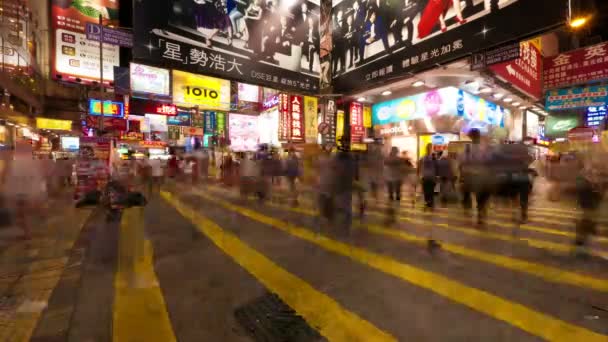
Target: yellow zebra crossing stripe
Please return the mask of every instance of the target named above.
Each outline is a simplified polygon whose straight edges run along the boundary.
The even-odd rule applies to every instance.
[[[277,294],[284,301],[329,340],[341,342],[362,341],[396,341],[395,338],[342,307],[334,300],[328,296],[318,291],[301,279],[285,270],[232,234],[187,206],[167,192],[161,192],[161,196],[169,203],[176,208],[179,213],[191,221],[201,233],[208,237],[214,244],[228,255],[237,263],[254,276],[270,290]]]
[[[385,256],[368,251],[321,235],[317,235],[310,230],[292,225],[241,206],[235,205],[203,193],[198,192],[200,196],[229,210],[287,233],[332,252],[344,256],[382,272],[423,288],[492,317],[510,324],[538,337],[548,340],[560,342],[564,341],[606,341],[608,336],[602,335],[544,314],[520,304],[496,296],[484,291],[467,286],[444,276],[420,269]]]
[[[143,235],[134,235],[135,229],[143,229],[143,208],[125,209],[121,222],[119,246],[118,264],[114,282],[115,291],[113,309],[113,322],[112,326],[113,340],[117,342],[134,341],[159,342],[172,342],[176,340],[162,292],[159,286],[157,277],[154,271],[152,248],[149,241],[143,241],[144,249],[141,256],[135,255],[134,246]]]

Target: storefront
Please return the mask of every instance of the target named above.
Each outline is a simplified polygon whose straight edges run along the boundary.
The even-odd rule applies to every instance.
[[[420,158],[424,154],[426,145],[432,143],[434,151],[444,151],[451,142],[467,139],[467,133],[474,128],[480,130],[485,136],[492,136],[497,129],[504,128],[505,118],[511,113],[507,109],[454,87],[446,87],[419,94],[378,103],[372,106],[372,115],[374,138],[383,138],[385,153],[394,146],[407,153],[412,157]]]

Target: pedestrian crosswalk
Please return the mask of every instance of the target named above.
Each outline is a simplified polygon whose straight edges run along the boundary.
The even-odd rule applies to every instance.
[[[280,199],[262,204],[241,198],[236,192],[212,185],[200,188],[173,187],[161,193],[161,199],[178,212],[219,249],[292,308],[329,341],[390,341],[402,339],[403,333],[383,324],[383,317],[361,312],[346,298],[337,299],[315,284],[301,271],[276,260],[260,246],[270,243],[257,241],[247,230],[261,227],[275,233],[264,232],[266,239],[280,241],[289,237],[302,241],[310,248],[343,258],[366,269],[365,275],[391,282],[403,282],[446,300],[453,305],[460,306],[512,327],[514,335],[507,340],[522,340],[516,331],[544,340],[557,341],[608,341],[607,319],[600,316],[598,323],[577,316],[591,301],[602,310],[608,310],[608,280],[608,272],[584,267],[579,263],[560,265],[561,261],[547,262],[549,258],[572,259],[573,225],[566,221],[577,218],[574,210],[537,207],[530,210],[531,222],[526,224],[513,223],[511,208],[495,207],[486,229],[476,229],[460,210],[440,208],[432,213],[425,212],[406,201],[398,210],[394,227],[383,224],[387,203],[370,208],[364,221],[355,220],[353,230],[406,247],[424,251],[431,233],[441,241],[443,252],[472,267],[484,264],[498,275],[505,272],[514,272],[546,285],[541,289],[543,298],[551,298],[554,285],[562,287],[555,290],[555,303],[541,303],[531,299],[534,295],[504,295],[510,292],[445,272],[449,266],[444,259],[428,254],[432,266],[408,259],[390,249],[385,251],[346,235],[336,235],[331,226],[319,218],[315,206],[315,199],[303,196],[297,208]],[[599,261],[608,257],[605,238],[597,238],[590,254]],[[485,241],[513,247],[506,254],[483,245]],[[205,212],[218,211],[231,218],[221,224]],[[579,300],[561,298],[563,293],[570,290],[586,297]],[[526,288],[517,283],[503,285],[525,293]],[[569,307],[551,307],[570,302],[576,308],[569,312]],[[409,293],[400,293],[400,299],[407,298]],[[436,322],[440,331],[442,322]],[[474,269],[464,273],[472,274]],[[474,325],[473,321],[463,323]]]

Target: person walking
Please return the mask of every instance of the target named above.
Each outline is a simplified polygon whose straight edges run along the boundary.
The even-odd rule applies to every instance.
[[[399,150],[397,147],[393,146],[387,158],[384,163],[385,167],[385,174],[387,186],[389,201],[401,201],[401,191],[404,167],[404,161],[398,156]]]
[[[300,165],[300,161],[296,154],[295,150],[293,148],[289,150],[288,155],[286,162],[286,176],[288,181],[289,191],[292,203],[297,206],[298,201],[298,197],[296,185],[296,181],[301,175]]]
[[[432,144],[427,144],[426,149],[426,155],[420,160],[419,167],[419,177],[421,177],[425,206],[426,210],[434,210],[434,191],[436,183],[437,173],[437,161],[435,157],[432,152]]]
[[[442,203],[445,204],[452,199],[455,192],[454,182],[454,178],[455,178],[450,158],[448,156],[447,151],[440,154],[440,157],[437,161],[437,176],[439,177],[440,185],[440,198]]]

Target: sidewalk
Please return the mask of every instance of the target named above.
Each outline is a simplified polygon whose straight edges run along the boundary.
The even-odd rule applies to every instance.
[[[21,232],[18,227],[4,228],[0,233],[0,299],[0,341],[29,341],[40,317],[47,305],[50,297],[65,269],[73,246],[81,230],[91,213],[90,209],[75,209],[71,200],[66,195],[58,199],[52,199],[49,204],[49,208],[42,210],[40,217],[33,218],[32,231],[32,239],[28,241],[19,239]]]

